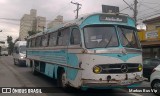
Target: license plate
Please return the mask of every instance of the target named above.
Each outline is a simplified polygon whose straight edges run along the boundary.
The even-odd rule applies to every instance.
[[[124,80],[126,81],[121,81],[120,84],[123,85],[127,85],[131,84],[131,81],[129,80]]]

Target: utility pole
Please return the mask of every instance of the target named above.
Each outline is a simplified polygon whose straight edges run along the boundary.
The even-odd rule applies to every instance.
[[[81,9],[80,5],[81,6],[83,5],[77,2],[75,3],[71,1],[71,3],[77,5],[77,9],[74,11],[77,11],[76,19],[78,19],[79,10]]]
[[[132,11],[133,9],[133,14],[134,14],[133,18],[134,18],[136,25],[137,23],[137,16],[138,12],[137,8],[138,0],[134,0],[134,8],[130,5],[124,0],[123,0],[129,7]]]
[[[137,7],[138,1],[136,0],[134,0],[134,11],[133,9],[134,13],[134,19],[137,25],[137,16],[138,12]]]

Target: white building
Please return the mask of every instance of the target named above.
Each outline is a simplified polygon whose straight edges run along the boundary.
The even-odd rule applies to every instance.
[[[30,12],[30,14],[23,14],[25,15],[21,18],[20,22],[20,26],[19,39],[23,41],[24,39],[25,41],[25,37],[26,39],[28,35],[28,31],[34,31],[38,32],[43,31],[46,25],[46,18],[45,17],[37,16],[37,11],[35,9],[31,9]]]
[[[63,24],[63,16],[59,15],[56,17],[57,18],[47,24],[47,29],[49,29],[55,26],[58,26],[59,24]]]

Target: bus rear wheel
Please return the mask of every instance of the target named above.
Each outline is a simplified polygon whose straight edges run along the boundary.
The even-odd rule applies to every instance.
[[[66,89],[68,87],[67,84],[66,74],[64,70],[61,70],[59,75],[58,78],[58,87],[60,87],[64,89]]]

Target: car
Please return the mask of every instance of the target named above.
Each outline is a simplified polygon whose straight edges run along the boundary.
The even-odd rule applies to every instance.
[[[160,66],[160,59],[152,58],[147,58],[143,59],[143,77],[147,78],[150,82],[150,76],[152,72],[152,70],[158,66],[159,64]]]
[[[157,90],[154,92],[156,95],[160,95],[160,65],[159,65],[155,68],[154,68],[150,77],[150,84],[152,89]],[[157,92],[156,93],[156,91],[157,91]]]

